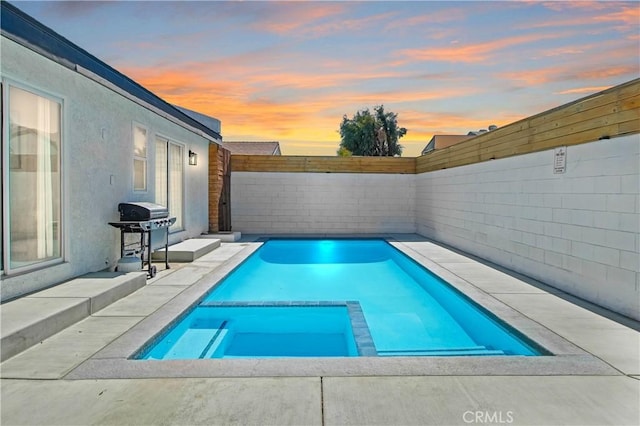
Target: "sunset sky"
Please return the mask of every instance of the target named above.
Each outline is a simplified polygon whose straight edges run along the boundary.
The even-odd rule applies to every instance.
[[[331,2],[325,1],[279,2],[264,1],[244,2],[201,1],[197,2],[11,2],[16,6],[169,102],[221,119],[223,140],[279,141],[284,155],[335,155],[340,141],[338,130],[343,115],[351,116],[358,110],[384,104],[386,110],[397,113],[399,125],[408,129],[407,135],[399,141],[405,148],[403,156],[417,156],[433,134],[460,134],[494,125],[502,126],[640,76],[640,2],[527,1],[413,2]]]

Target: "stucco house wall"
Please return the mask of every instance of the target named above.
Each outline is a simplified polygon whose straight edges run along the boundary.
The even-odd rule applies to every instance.
[[[170,235],[170,243],[196,236],[208,230],[208,147],[210,140],[167,119],[70,68],[61,65],[3,36],[1,40],[1,71],[4,84],[14,84],[60,98],[63,104],[62,112],[63,234],[63,263],[14,276],[3,274],[0,286],[2,301],[37,290],[82,274],[113,267],[120,256],[120,232],[107,224],[118,219],[117,203],[129,201],[155,201],[155,135],[161,135],[184,146],[184,230]],[[147,175],[147,192],[133,192],[133,144],[132,131],[134,123],[146,127],[148,136]],[[199,154],[197,167],[187,164],[189,149]]]

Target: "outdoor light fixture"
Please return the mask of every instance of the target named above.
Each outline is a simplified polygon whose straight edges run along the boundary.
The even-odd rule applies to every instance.
[[[197,166],[197,154],[194,152],[190,150],[189,151],[189,165],[195,166],[196,164]]]

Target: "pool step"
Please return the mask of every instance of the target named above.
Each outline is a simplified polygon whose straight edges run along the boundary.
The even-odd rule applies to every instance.
[[[378,351],[378,356],[479,356],[483,355],[487,356],[494,355],[506,355],[502,350],[487,349],[485,346],[474,346],[476,347],[454,348],[420,349],[416,350],[405,350],[383,351]]]
[[[222,323],[213,335],[206,346],[201,353],[199,357],[201,359],[206,358],[210,358],[212,353],[219,347],[221,343],[228,331],[226,327],[227,325],[227,321],[223,321]]]
[[[221,244],[221,240],[214,238],[196,238],[186,240],[168,247],[168,262],[184,263],[192,262],[205,255],[219,247]],[[161,248],[153,252],[152,257],[153,260],[165,260],[165,249]]]
[[[174,359],[199,359],[210,358],[224,340],[229,331],[227,325],[227,321],[222,321],[217,324],[211,324],[207,326],[190,327],[184,331],[170,348],[160,355],[152,353],[150,355],[150,359],[163,359],[167,360]]]

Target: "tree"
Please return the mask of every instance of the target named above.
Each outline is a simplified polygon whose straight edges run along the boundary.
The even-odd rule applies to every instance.
[[[352,156],[352,153],[347,149],[341,146],[337,151],[337,155],[341,157],[348,157]]]
[[[339,132],[341,137],[340,149],[338,151],[339,156],[345,149],[354,155],[365,156],[400,156],[402,153],[402,147],[397,141],[407,133],[407,129],[402,127],[398,127],[397,120],[397,114],[384,111],[384,105],[374,107],[374,115],[367,109],[359,111],[350,119],[344,114]]]

